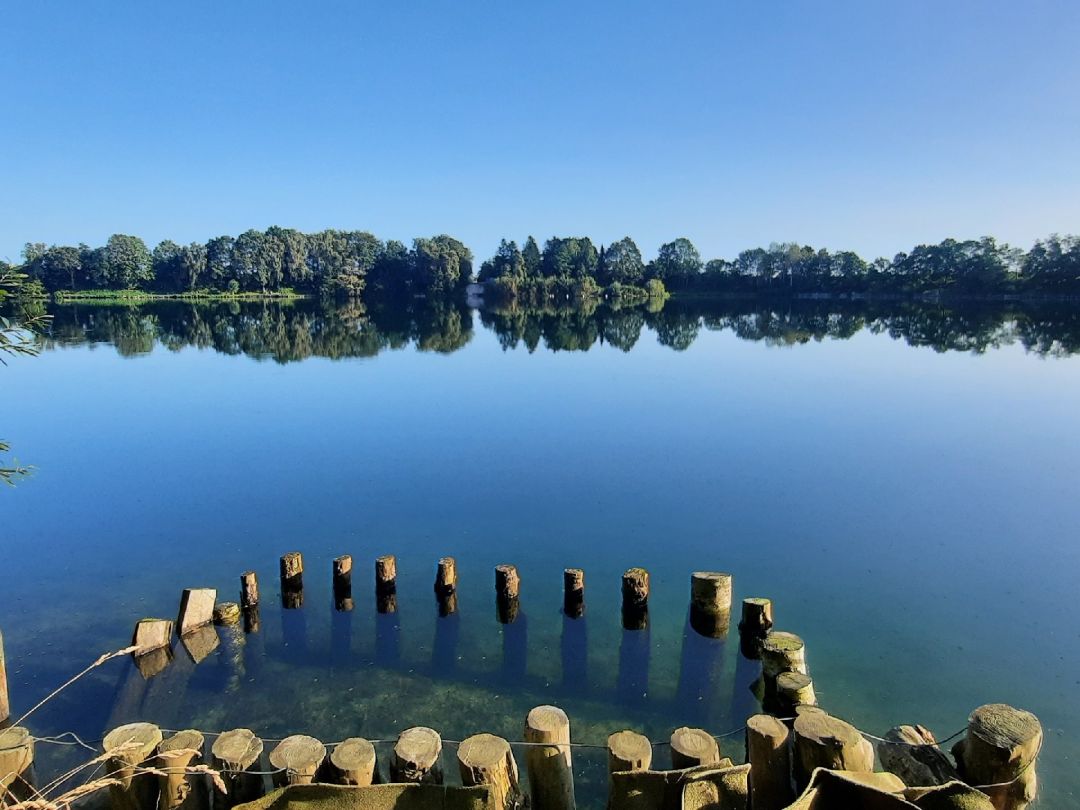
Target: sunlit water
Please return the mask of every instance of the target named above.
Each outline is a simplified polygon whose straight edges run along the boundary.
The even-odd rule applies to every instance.
[[[674,323],[640,312],[613,325],[578,315],[557,326],[521,324],[516,348],[509,320],[453,308],[426,323],[374,324],[361,313],[283,317],[276,308],[168,307],[57,310],[57,342],[39,357],[0,369],[8,403],[1,433],[37,472],[14,490],[1,492],[4,584],[0,612],[16,716],[103,652],[126,646],[137,618],[175,616],[180,589],[206,585],[235,600],[241,571],[256,569],[264,592],[258,634],[222,632],[220,646],[197,667],[180,647],[166,671],[145,682],[127,659],[108,662],[30,718],[38,736],[72,730],[92,741],[116,723],[137,719],[214,731],[246,725],[269,739],[304,731],[329,742],[355,735],[388,740],[410,725],[431,725],[451,741],[485,730],[519,741],[528,708],[552,702],[568,710],[577,742],[602,744],[613,730],[633,727],[660,741],[681,724],[732,732],[754,708],[755,664],[740,657],[735,628],[727,640],[706,640],[685,627],[691,571],[731,570],[737,596],[772,596],[779,627],[802,634],[821,704],[869,732],[916,721],[947,737],[983,702],[1008,702],[1038,713],[1048,736],[1039,766],[1045,807],[1071,806],[1080,794],[1080,627],[1071,614],[1079,571],[1080,359],[1027,352],[1008,323],[963,339],[920,326],[901,328],[823,309],[762,336],[722,311],[684,314]],[[619,613],[619,573],[637,564],[653,574],[649,630],[623,631]],[[512,626],[496,621],[492,568],[514,562],[523,576],[522,613]],[[278,598],[277,557],[293,549],[305,553],[304,608],[285,612]],[[601,807],[607,781],[602,750],[575,750],[579,800]],[[459,611],[439,619],[432,587],[436,559],[455,555],[460,573]],[[397,613],[376,614],[371,561],[388,552],[399,560]],[[354,611],[335,612],[330,585],[331,559],[344,552],[355,557]],[[562,568],[587,571],[587,615],[574,621],[561,615]],[[985,354],[911,347],[910,341],[968,346],[973,340]],[[724,753],[741,758],[742,737],[724,738]],[[452,744],[444,768],[456,780]]]

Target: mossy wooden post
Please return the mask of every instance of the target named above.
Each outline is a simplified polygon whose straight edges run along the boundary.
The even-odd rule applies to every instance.
[[[19,726],[13,726],[0,731],[0,807],[31,800],[36,797],[34,773],[34,739],[26,728]]]
[[[248,571],[241,574],[240,579],[241,588],[240,597],[240,603],[242,608],[246,610],[259,605],[259,595],[258,582],[256,572],[252,571]]]
[[[805,644],[800,637],[792,633],[781,631],[770,631],[761,642],[760,653],[764,691],[763,703],[767,711],[778,711],[777,678],[782,672],[797,672],[808,675],[805,656]]]
[[[872,772],[875,758],[873,746],[855,727],[815,707],[800,707],[793,725],[794,739],[794,771],[798,790],[804,790],[815,768],[864,772]]]
[[[353,560],[351,555],[343,555],[333,559],[332,570],[332,584],[336,610],[340,612],[347,612],[352,610],[354,606],[352,594],[352,578]]]
[[[209,783],[207,774],[188,773],[187,768],[203,765],[204,735],[196,730],[183,730],[164,740],[159,746],[156,766],[164,774],[158,776],[159,795],[158,810],[206,810],[209,806]]]
[[[275,787],[310,784],[314,782],[316,774],[326,758],[326,748],[318,739],[304,735],[292,735],[281,741],[269,754],[269,763],[273,771],[272,778]]]
[[[650,590],[650,580],[648,571],[643,568],[634,567],[627,570],[622,576],[622,618],[624,630],[642,630],[648,626],[648,601]]]
[[[211,747],[213,769],[219,772],[227,790],[225,794],[215,789],[214,810],[224,810],[261,797],[264,793],[263,777],[258,772],[260,759],[263,752],[263,742],[250,729],[235,729],[221,733]]]
[[[564,573],[564,614],[572,618],[579,618],[584,614],[585,606],[585,573],[583,569],[577,568],[565,568]]]
[[[565,712],[558,707],[546,705],[533,708],[526,717],[524,732],[524,742],[530,743],[525,752],[531,802],[533,810],[572,810],[576,809],[570,742],[570,721]]]
[[[495,807],[507,810],[521,806],[523,797],[519,784],[518,768],[509,744],[505,739],[487,733],[470,736],[462,742],[458,749],[457,757],[462,784],[466,786],[490,785]]]
[[[303,560],[301,552],[288,552],[280,558],[280,580],[282,600],[282,605],[287,609],[293,609],[300,608],[303,603]]]
[[[719,638],[726,636],[729,628],[732,594],[732,575],[727,573],[697,571],[691,575],[691,589],[690,622],[693,629],[706,637]]]
[[[804,673],[794,672],[783,672],[776,677],[776,704],[780,712],[786,715],[793,714],[797,706],[816,706],[817,702],[813,682],[810,676]]]
[[[238,603],[234,602],[221,602],[215,606],[213,614],[213,623],[218,626],[233,626],[240,623],[242,612]]]
[[[609,735],[607,742],[608,767],[609,775],[620,772],[649,770],[652,763],[652,745],[646,736],[629,730],[624,730]]]
[[[997,810],[1023,810],[1035,799],[1037,791],[1036,760],[1043,743],[1043,732],[1040,722],[1034,714],[1003,704],[987,704],[976,709],[969,717],[967,733],[952,749],[964,781],[986,793]]]
[[[441,736],[431,728],[423,727],[413,727],[401,732],[394,747],[390,764],[390,773],[391,783],[412,783],[443,784],[443,775],[440,760],[442,749]]]
[[[780,810],[789,806],[795,799],[791,768],[791,731],[782,721],[769,715],[757,714],[747,719],[746,730],[747,760],[751,766],[750,777],[751,806],[756,810]]]
[[[161,731],[157,726],[147,723],[131,723],[117,728],[108,733],[103,740],[103,748],[108,757],[106,761],[106,770],[109,776],[118,780],[118,784],[110,786],[111,805],[116,810],[153,810],[157,807],[158,793],[157,779],[153,774],[137,773],[138,769],[152,767],[154,758],[163,739]]]
[[[497,611],[497,617],[500,623],[507,624],[511,623],[516,619],[519,612],[520,600],[520,577],[516,566],[508,564],[500,564],[495,567],[495,580]]]
[[[10,704],[8,688],[3,638],[2,632],[0,632],[0,728],[10,719]]]
[[[330,775],[336,785],[368,786],[377,782],[377,756],[373,745],[367,740],[360,738],[348,738],[335,746],[330,755]]]
[[[705,765],[717,765],[721,759],[718,743],[715,738],[703,729],[682,727],[675,730],[672,734],[670,740],[672,767],[677,770]]]
[[[748,597],[743,600],[741,618],[739,626],[742,655],[749,659],[759,659],[761,642],[773,627],[773,605],[771,599],[760,597]]]

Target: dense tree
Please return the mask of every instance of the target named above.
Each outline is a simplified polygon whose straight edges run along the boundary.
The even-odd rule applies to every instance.
[[[436,293],[447,293],[466,284],[472,279],[472,252],[459,241],[447,235],[441,235],[426,239],[416,239],[413,246],[416,280],[422,289]]]
[[[527,239],[522,249],[522,256],[524,263],[526,276],[530,278],[538,278],[542,272],[542,256],[538,245],[534,237],[530,235]]]
[[[101,282],[106,286],[118,289],[135,289],[147,286],[153,279],[153,270],[150,253],[142,239],[135,236],[115,234],[107,240],[100,266],[97,271],[100,275]]]
[[[645,266],[639,249],[634,241],[628,236],[609,245],[604,253],[603,272],[600,278],[601,282],[607,284],[617,282],[622,284],[639,285],[644,281]]]
[[[669,288],[679,288],[688,286],[702,270],[703,263],[697,249],[689,239],[681,237],[660,246],[657,257],[651,265],[651,274],[662,281]]]
[[[595,278],[598,264],[598,251],[588,237],[558,238],[548,239],[545,244],[541,259],[541,271],[544,276],[551,278]]]

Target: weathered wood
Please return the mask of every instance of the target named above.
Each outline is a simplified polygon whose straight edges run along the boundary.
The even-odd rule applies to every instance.
[[[635,567],[627,570],[622,576],[622,603],[624,610],[642,610],[647,608],[650,589],[650,578],[647,569]]]
[[[397,596],[395,591],[388,591],[390,592],[378,593],[376,596],[376,609],[378,614],[392,614],[396,612],[397,602]]]
[[[35,797],[34,760],[34,740],[26,727],[14,726],[0,731],[0,806],[26,801]]]
[[[712,638],[723,638],[729,630],[732,593],[732,577],[729,573],[697,571],[691,575],[691,587],[690,622],[692,628],[701,635]]]
[[[855,727],[814,707],[799,707],[794,724],[794,770],[797,786],[801,791],[808,784],[815,768],[862,772],[872,772],[874,764],[874,748]]]
[[[703,729],[682,727],[675,730],[672,734],[670,740],[672,766],[675,770],[708,765],[715,765],[721,761],[719,747],[715,738]]]
[[[518,598],[520,595],[520,577],[516,566],[509,564],[500,564],[495,567],[495,583],[496,593],[498,597],[509,600]]]
[[[178,616],[175,626],[176,632],[181,636],[211,623],[213,619],[213,613],[216,602],[216,590],[204,588],[198,589],[186,589],[182,592]]]
[[[109,787],[113,810],[155,810],[158,798],[158,785],[156,777],[152,774],[138,772],[142,768],[152,767],[154,758],[163,739],[161,731],[157,726],[147,723],[130,723],[110,731],[103,740],[103,748],[108,757],[106,761],[106,772],[119,783]]]
[[[693,770],[686,772],[681,798],[680,810],[746,810],[749,803],[749,782],[751,769],[749,765],[734,766],[729,760],[724,760],[724,766],[712,769]]]
[[[947,754],[938,747],[936,739],[932,732],[921,726],[902,725],[890,729],[884,736],[884,741],[877,742],[876,747],[879,760],[883,769],[897,775],[907,786],[925,786],[942,785],[961,778]]]
[[[220,626],[230,626],[238,624],[241,619],[241,609],[238,603],[234,602],[221,602],[216,605],[213,614],[213,624]]]
[[[199,664],[218,648],[220,639],[216,630],[213,625],[204,625],[181,636],[181,643],[187,653],[195,664]]]
[[[458,595],[456,590],[437,597],[438,613],[439,617],[447,617],[456,613],[458,609]]]
[[[579,568],[565,568],[564,573],[564,614],[572,618],[579,618],[584,614],[585,576],[584,570]]]
[[[263,777],[258,772],[260,759],[263,752],[263,742],[249,729],[235,729],[221,733],[212,745],[212,767],[219,772],[228,792],[226,794],[215,788],[214,810],[224,810],[261,797],[264,793]]]
[[[436,594],[441,597],[449,594],[455,591],[457,586],[457,571],[455,558],[449,556],[438,559],[434,588]]]
[[[304,735],[292,735],[281,741],[269,754],[269,762],[273,771],[272,779],[275,787],[309,784],[315,781],[316,774],[326,758],[326,748],[318,739]]]
[[[776,698],[779,711],[788,715],[792,714],[797,706],[816,706],[817,704],[813,681],[808,674],[797,672],[783,672],[776,677]]]
[[[301,552],[288,552],[280,558],[280,564],[279,568],[282,604],[286,609],[296,609],[301,607],[303,603],[303,560]]]
[[[159,747],[156,767],[164,773],[158,776],[159,795],[158,810],[206,810],[209,806],[209,780],[206,774],[188,773],[187,769],[203,764],[204,735],[196,730],[183,730],[162,741]]]
[[[431,728],[423,727],[413,727],[401,732],[394,747],[390,763],[390,774],[391,782],[400,783],[416,783],[443,784],[443,775],[440,760],[442,749],[441,736]]]
[[[352,582],[353,558],[347,554],[334,558],[332,566],[332,584],[335,608],[339,612],[347,612],[353,610],[354,604],[352,593]]]
[[[491,787],[495,806],[509,810],[521,806],[523,798],[519,783],[518,768],[509,744],[505,739],[489,734],[478,734],[464,739],[458,749],[457,757],[463,786],[487,785]]]
[[[791,731],[782,721],[769,715],[755,714],[746,721],[746,735],[747,760],[751,767],[750,776],[751,806],[756,810],[780,810],[787,807],[794,801],[795,795],[791,767]]]
[[[374,746],[367,740],[360,738],[348,738],[335,746],[330,755],[330,772],[335,784],[361,786],[368,786],[377,782],[377,758]]]
[[[173,652],[170,646],[156,648],[148,653],[133,656],[133,662],[144,681],[154,677],[164,671],[173,660]]]
[[[652,745],[646,736],[629,730],[624,730],[609,735],[607,742],[609,775],[617,772],[650,770],[652,761]]]
[[[261,625],[260,607],[257,604],[243,609],[243,629],[246,634],[258,633]]]
[[[773,626],[773,607],[771,599],[759,597],[748,597],[743,600],[741,618],[739,625],[740,637],[740,648],[744,656],[754,661],[760,657],[760,649],[762,641]]]
[[[240,595],[240,602],[242,609],[247,609],[259,605],[259,593],[257,575],[255,571],[247,571],[240,575],[241,590]]]
[[[132,654],[135,658],[159,649],[169,647],[171,643],[174,624],[171,620],[145,618],[136,623],[131,644],[137,648]],[[2,669],[2,651],[0,651],[0,669]],[[0,694],[4,687],[0,686]],[[0,716],[0,722],[4,719]],[[0,704],[0,709],[4,708]]]
[[[526,750],[526,761],[531,800],[533,810],[574,810],[576,803],[574,789],[570,743],[570,722],[565,712],[558,707],[545,705],[533,708],[527,715],[524,730],[525,743],[538,743],[542,745],[529,745]]]
[[[770,631],[761,642],[758,650],[762,665],[763,705],[766,710],[772,712],[782,711],[778,701],[777,678],[782,672],[796,672],[808,674],[805,657],[805,644],[800,637],[792,633],[781,631]]]
[[[1040,722],[1034,714],[1005,704],[989,704],[978,707],[969,717],[967,733],[953,748],[959,771],[965,782],[982,790],[990,799],[996,810],[1021,810],[1029,805],[1037,795],[1036,761],[1043,742],[1043,732]]]
[[[375,559],[375,577],[376,591],[377,595],[391,594],[396,592],[396,557],[393,555],[383,555]]]

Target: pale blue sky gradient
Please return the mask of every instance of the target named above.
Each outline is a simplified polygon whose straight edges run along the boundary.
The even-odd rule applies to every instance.
[[[369,229],[385,239],[451,232],[486,257],[501,237],[583,234],[606,243],[630,233],[648,255],[669,238],[687,235],[711,258],[772,241],[791,240],[887,256],[920,242],[992,234],[1023,246],[1052,231],[1080,232],[1080,3],[1051,0],[792,2],[506,2],[275,3],[263,2],[106,3],[64,2],[7,3],[2,11],[0,76],[6,119],[0,137],[0,257],[17,258],[24,241],[102,243],[112,231],[184,242],[276,224],[311,230],[330,227]]]

